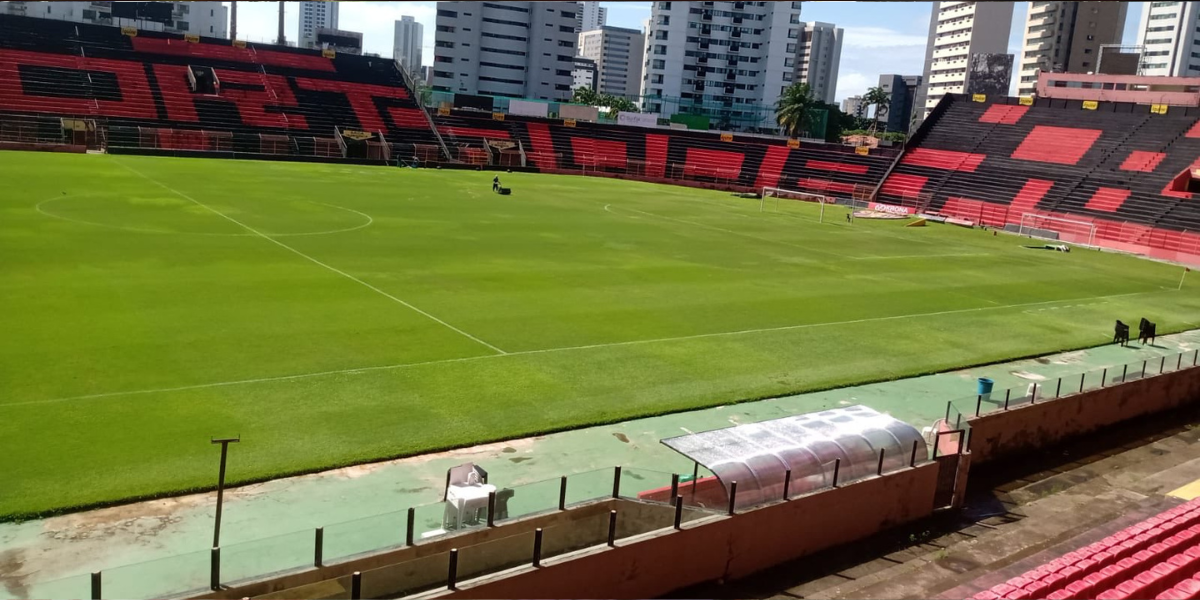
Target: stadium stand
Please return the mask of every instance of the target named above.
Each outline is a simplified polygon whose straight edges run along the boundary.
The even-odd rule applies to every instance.
[[[357,134],[349,143],[366,140],[376,159],[388,145],[408,147],[436,141],[401,72],[391,60],[351,55],[323,56],[319,51],[241,43],[206,38],[190,41],[175,35],[5,15],[0,15],[0,112],[9,115],[51,115],[103,119],[110,147],[343,157],[346,140],[337,132],[347,130],[377,134],[373,139]],[[197,77],[212,79],[209,90],[198,84]]]
[[[861,156],[846,146],[805,142],[796,147],[776,138],[633,127],[508,115],[506,121],[495,121],[491,113],[462,109],[439,111],[436,134],[396,65],[385,59],[339,54],[329,59],[316,51],[204,38],[188,41],[183,36],[140,31],[133,35],[118,28],[0,15],[0,116],[48,115],[103,120],[104,146],[121,152],[136,149],[338,158],[348,154],[341,131],[376,133],[390,144],[389,156],[435,162],[529,168],[546,172],[572,172],[720,186],[748,190],[771,186],[843,196],[866,196],[889,168],[897,152],[878,149]],[[210,91],[202,85],[209,71],[214,84]],[[446,142],[448,157],[441,151],[438,133]],[[377,152],[359,158],[380,159]]]
[[[544,172],[580,172],[590,174],[623,174],[643,179],[709,182],[753,190],[765,187],[779,187],[849,198],[856,193],[866,194],[882,177],[894,160],[894,153],[877,150],[861,156],[850,146],[804,142],[790,148],[785,139],[737,134],[724,138],[714,133],[634,127],[585,122],[568,125],[561,120],[509,115],[497,122],[490,113],[457,109],[433,117],[446,144],[463,148],[485,148],[489,141],[504,140],[520,144],[528,165]]]
[[[1155,598],[1159,600],[1179,600],[1200,598],[1200,500],[1194,500],[1170,509],[1126,528],[1099,541],[1063,555],[1023,574],[975,595],[975,600],[983,600],[1048,598],[1052,600],[1079,599],[1120,600],[1139,598]]]
[[[947,96],[946,106],[909,145],[902,159],[878,188],[878,201],[902,205],[921,193],[930,196],[929,210],[992,227],[1019,227],[1023,214],[1035,214],[1090,223],[1095,227],[1095,244],[1170,258],[1200,254],[1200,211],[1189,188],[1200,151],[1199,108],[1165,107],[1167,114],[1154,114],[1148,105],[1099,102],[1093,110],[1084,109],[1082,101],[1040,99],[1023,106],[1018,98],[990,98],[983,103],[960,95]],[[1085,241],[1064,234],[1066,241]]]

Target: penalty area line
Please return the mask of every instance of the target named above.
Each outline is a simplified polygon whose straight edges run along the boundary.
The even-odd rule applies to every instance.
[[[1030,307],[1062,303],[1075,303],[1106,299],[1164,293],[1159,290],[1121,294],[980,307],[816,323],[660,338],[511,352],[499,354],[334,370],[163,388],[112,392],[0,404],[0,411],[5,408],[158,393],[163,393],[296,380],[329,376],[404,369],[443,364],[461,363],[485,360],[615,347],[630,346],[765,333],[898,320]]]
[[[419,314],[469,339],[490,349],[500,355],[506,354],[505,351],[469,333],[458,328],[435,316],[385,291],[341,270],[329,265],[243,223],[195,199],[188,195],[154,179],[127,165],[120,161],[114,161],[124,168],[144,179],[221,217],[258,236],[315,264],[354,282]]]

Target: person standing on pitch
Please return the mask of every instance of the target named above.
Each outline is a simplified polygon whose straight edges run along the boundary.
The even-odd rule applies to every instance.
[[[494,177],[493,182],[493,192],[497,192],[499,190],[500,186],[500,182],[498,175]]]

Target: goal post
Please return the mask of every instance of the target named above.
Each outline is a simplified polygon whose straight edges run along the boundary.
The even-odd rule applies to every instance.
[[[820,206],[820,211],[819,222],[823,222],[824,209],[826,204],[832,200],[821,194],[786,189],[773,187],[762,187],[760,195],[760,212],[765,212],[765,209],[768,204],[768,198],[774,198],[773,207],[775,212],[779,212],[779,203],[780,199],[801,201],[818,203]]]
[[[1090,246],[1094,246],[1097,228],[1095,224],[1089,221],[1065,218],[1033,213],[1022,213],[1018,234],[1034,238],[1062,241]]]

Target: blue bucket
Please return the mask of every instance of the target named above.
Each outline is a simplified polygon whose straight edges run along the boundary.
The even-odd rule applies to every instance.
[[[988,395],[992,392],[994,383],[990,378],[978,378],[977,383],[977,394],[982,395]]]

